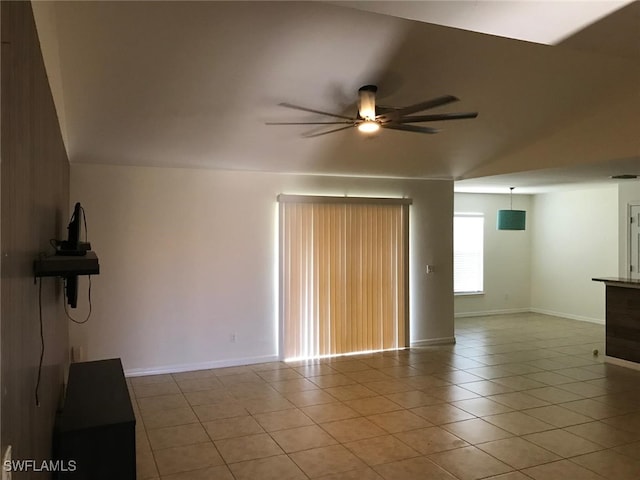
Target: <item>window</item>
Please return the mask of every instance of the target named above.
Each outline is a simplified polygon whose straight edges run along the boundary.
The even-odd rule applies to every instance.
[[[484,218],[483,214],[469,213],[454,213],[454,293],[481,293],[483,289],[483,252]]]

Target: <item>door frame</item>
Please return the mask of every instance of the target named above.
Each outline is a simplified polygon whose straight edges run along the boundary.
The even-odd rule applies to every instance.
[[[625,270],[626,276],[631,277],[636,277],[640,278],[640,272],[630,272],[631,260],[631,253],[632,241],[631,237],[632,231],[631,227],[632,209],[634,207],[640,207],[640,201],[632,201],[627,204],[626,215],[626,235],[625,237],[627,245],[626,251]]]

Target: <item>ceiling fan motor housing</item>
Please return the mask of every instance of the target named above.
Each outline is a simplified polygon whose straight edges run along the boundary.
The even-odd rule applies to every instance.
[[[377,91],[377,87],[374,85],[364,85],[359,90],[359,115],[362,119],[370,121],[374,121],[376,117],[375,100],[375,95]]]
[[[378,88],[374,85],[365,85],[361,87],[360,86],[359,92],[367,91],[370,92],[376,93]]]

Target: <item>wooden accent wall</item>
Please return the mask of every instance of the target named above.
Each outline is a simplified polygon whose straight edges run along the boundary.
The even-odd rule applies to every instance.
[[[51,455],[51,442],[54,417],[61,395],[64,375],[68,362],[68,326],[63,307],[62,281],[51,278],[43,279],[42,287],[45,353],[40,390],[40,407],[35,406],[35,388],[40,352],[40,333],[38,309],[38,286],[33,283],[32,262],[40,252],[51,252],[48,239],[66,237],[69,207],[69,166],[45,69],[30,2],[1,1],[1,158],[1,225],[0,346],[2,395],[0,399],[2,452],[11,443],[14,459],[48,459]],[[45,473],[16,474],[19,479],[48,478]]]
[[[606,355],[614,357],[640,363],[640,289],[619,287],[607,285],[606,290]]]

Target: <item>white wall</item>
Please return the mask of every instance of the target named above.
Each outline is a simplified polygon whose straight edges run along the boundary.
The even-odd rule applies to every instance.
[[[459,213],[472,212],[484,214],[484,295],[456,295],[454,302],[455,316],[466,316],[502,313],[510,313],[529,310],[531,304],[530,295],[531,288],[530,275],[531,230],[529,214],[531,199],[530,195],[514,195],[512,208],[528,211],[527,226],[526,231],[497,231],[496,226],[497,210],[509,208],[509,195],[455,193],[454,198],[454,211]]]
[[[618,198],[619,206],[618,210],[619,260],[619,276],[624,277],[628,277],[628,265],[630,264],[629,253],[629,219],[628,212],[629,204],[640,204],[640,182],[634,180],[630,181],[621,182],[618,187]]]
[[[128,374],[183,370],[277,359],[278,347],[276,272],[276,196],[280,193],[297,193],[339,195],[404,196],[414,198],[411,210],[411,338],[413,342],[449,340],[453,338],[452,253],[453,187],[450,181],[393,180],[269,174],[189,169],[150,168],[96,165],[73,165],[71,169],[71,200],[81,202],[86,209],[90,240],[100,259],[101,274],[93,279],[93,315],[86,325],[71,327],[71,345],[83,347],[86,359],[121,357]],[[81,317],[87,311],[82,292],[76,317]],[[427,276],[425,272],[425,264],[434,264],[437,271]],[[236,343],[229,341],[232,333],[236,334]]]
[[[604,322],[605,314],[605,296],[604,287],[601,283],[591,281],[594,276],[618,276],[618,190],[616,185],[604,187],[545,194],[534,196],[531,215],[532,255],[532,310],[582,320]]]

